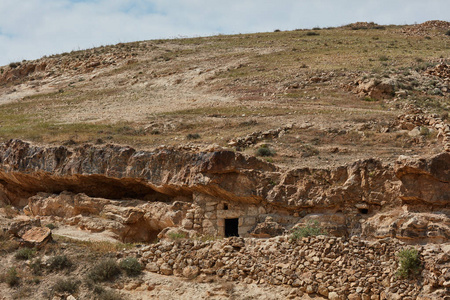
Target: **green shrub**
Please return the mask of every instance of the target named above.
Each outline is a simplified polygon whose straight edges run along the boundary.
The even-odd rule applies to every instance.
[[[277,153],[272,149],[270,149],[267,145],[263,145],[257,149],[256,154],[257,156],[268,157],[273,156]]]
[[[305,34],[308,36],[318,36],[319,34],[319,33],[312,31],[310,31]]]
[[[47,224],[44,226],[52,230],[58,227],[52,223],[48,223],[50,224]]]
[[[94,295],[95,293],[95,298],[93,299],[100,300],[121,300],[123,299],[121,295],[117,293],[112,290],[107,290],[100,286],[94,286],[93,289]]]
[[[76,293],[78,289],[80,282],[79,280],[76,280],[73,278],[64,279],[62,278],[57,280],[53,287],[53,289],[57,292],[62,293],[66,292],[72,294]]]
[[[19,62],[11,62],[9,65],[10,68],[14,69],[20,66],[22,64]]]
[[[18,285],[19,283],[20,277],[19,279],[17,271],[15,267],[11,267],[7,272],[5,278],[5,282],[11,287]]]
[[[185,137],[189,140],[201,139],[200,138],[202,137],[197,133],[191,133],[189,134]]]
[[[175,240],[186,238],[186,234],[182,232],[169,232],[167,235],[170,239]]]
[[[389,59],[390,58],[384,55],[383,55],[379,57],[379,60],[382,61],[388,61]]]
[[[61,270],[70,268],[72,266],[72,262],[64,255],[57,255],[59,256],[55,256],[51,257],[48,261],[50,271],[51,270]]]
[[[92,268],[88,274],[88,278],[95,282],[109,281],[112,280],[120,274],[121,272],[120,268],[116,261],[112,259],[107,259],[100,262]]]
[[[309,220],[305,226],[296,228],[292,233],[290,238],[292,239],[290,240],[296,240],[303,237],[315,236],[322,235],[326,235],[327,233],[323,228],[319,226],[319,222],[317,221],[313,221]]]
[[[368,102],[372,102],[379,101],[377,99],[367,96],[363,98],[363,100]]]
[[[37,259],[32,262],[31,262],[29,266],[31,270],[33,275],[41,275],[42,273],[42,263],[41,258],[37,258]]]
[[[420,267],[421,263],[419,255],[418,250],[412,248],[407,249],[403,249],[397,253],[397,257],[399,262],[399,267],[396,273],[398,277],[403,278],[407,278],[411,276],[419,275]]]
[[[424,136],[428,136],[430,134],[430,130],[426,127],[422,126],[420,128],[420,135]]]
[[[447,31],[446,31],[445,35],[450,36],[450,30],[449,30]]]
[[[26,260],[31,259],[34,255],[35,251],[33,249],[29,248],[23,248],[18,250],[17,250],[15,254],[15,258],[19,260]]]
[[[128,276],[136,276],[140,274],[142,270],[142,266],[135,257],[127,257],[121,261],[119,265],[121,269],[125,271]]]

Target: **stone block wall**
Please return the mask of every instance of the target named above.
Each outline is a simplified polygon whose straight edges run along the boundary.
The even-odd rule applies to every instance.
[[[181,224],[184,229],[197,231],[201,234],[208,236],[216,236],[223,237],[225,234],[225,220],[238,218],[238,230],[239,236],[246,237],[250,236],[250,232],[260,220],[260,216],[266,214],[266,210],[264,207],[255,205],[228,201],[210,196],[205,194],[195,193],[193,196],[193,208],[187,211],[185,218]]]

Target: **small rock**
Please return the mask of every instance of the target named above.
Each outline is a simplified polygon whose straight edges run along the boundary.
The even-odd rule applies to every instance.
[[[198,276],[200,270],[199,269],[197,266],[188,266],[184,268],[182,272],[183,276],[189,279],[192,279]]]
[[[171,266],[167,263],[165,263],[161,265],[160,270],[161,274],[166,275],[171,275],[173,274],[173,270]]]
[[[160,268],[154,263],[148,263],[145,268],[147,268],[145,269],[151,272],[156,273],[158,272]]]
[[[335,292],[330,292],[328,295],[328,299],[331,300],[339,300],[339,295]]]

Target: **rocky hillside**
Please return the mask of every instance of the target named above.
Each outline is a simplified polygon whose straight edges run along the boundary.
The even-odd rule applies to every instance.
[[[334,28],[198,38],[146,41],[108,46],[45,57],[35,61],[15,62],[0,68],[0,139],[4,142],[13,137],[44,144],[120,143],[143,149],[166,145],[216,145],[232,148],[253,155],[263,143],[277,153],[270,159],[281,165],[336,166],[358,159],[377,157],[392,161],[402,154],[436,154],[442,151],[442,138],[434,128],[420,129],[425,125],[416,125],[418,132],[400,125],[397,117],[404,114],[435,115],[446,120],[449,100],[448,53],[448,22],[430,22],[413,26],[383,26],[367,23],[357,23],[339,28]],[[290,128],[281,133],[277,129]]]
[[[142,41],[61,54],[33,61],[13,62],[0,70],[0,299],[230,299],[447,299],[450,289],[450,126],[448,122],[449,98],[449,22],[431,21],[411,26],[386,26],[361,22],[334,28],[168,40]]]

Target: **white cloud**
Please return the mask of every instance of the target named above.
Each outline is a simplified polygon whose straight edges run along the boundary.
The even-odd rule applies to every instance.
[[[33,59],[45,55],[115,43],[158,38],[168,38],[180,36],[193,36],[223,33],[241,33],[316,27],[337,26],[357,21],[372,21],[382,24],[400,24],[421,22],[431,19],[447,19],[450,8],[450,0],[431,0],[427,1],[417,0],[373,0],[367,1],[345,0],[341,1],[331,0],[277,0],[231,0],[227,1],[207,0],[71,0],[0,0],[0,65],[23,59]]]

